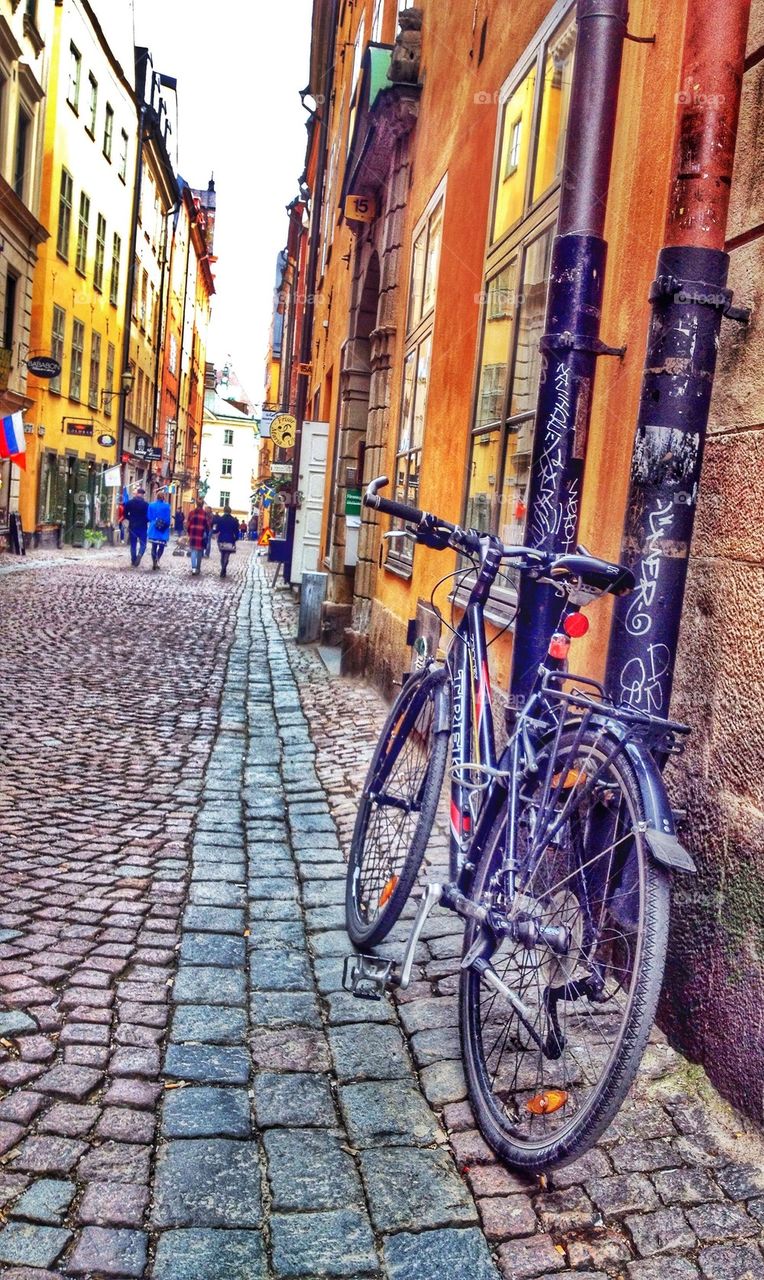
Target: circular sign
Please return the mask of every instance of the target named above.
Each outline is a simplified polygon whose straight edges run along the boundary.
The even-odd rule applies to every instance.
[[[61,364],[55,358],[48,356],[40,355],[29,358],[26,363],[29,372],[40,378],[57,378],[61,373]]]
[[[112,447],[116,444],[116,439],[112,434],[105,433],[98,436],[97,443],[103,447]]]
[[[282,448],[290,448],[294,446],[296,439],[296,432],[297,426],[296,419],[292,414],[280,413],[271,421],[270,436],[275,445]]]

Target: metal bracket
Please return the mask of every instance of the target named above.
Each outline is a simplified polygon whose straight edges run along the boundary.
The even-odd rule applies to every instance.
[[[631,33],[627,32],[624,38],[629,41],[640,44],[652,44],[656,43],[656,34],[649,36],[638,36]]]
[[[627,349],[625,345],[621,347],[613,347],[603,343],[600,339],[582,335],[577,335],[566,331],[561,333],[545,335],[540,339],[540,350],[562,350],[585,351],[592,353],[597,356],[607,355],[623,358]]]
[[[718,310],[727,318],[743,324],[749,324],[751,316],[750,308],[733,306],[733,291],[728,288],[722,288],[704,281],[679,279],[671,274],[658,276],[651,284],[648,297],[651,303],[663,298],[671,298],[675,303],[703,306]]]

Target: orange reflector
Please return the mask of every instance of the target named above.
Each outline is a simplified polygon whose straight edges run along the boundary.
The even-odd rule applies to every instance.
[[[555,633],[551,638],[548,649],[548,655],[554,659],[561,660],[566,660],[570,646],[570,638],[561,633]]]
[[[527,1102],[527,1109],[535,1115],[551,1114],[559,1110],[567,1103],[569,1096],[568,1091],[551,1089],[536,1095]]]
[[[579,784],[585,782],[587,776],[582,771],[572,770],[568,770],[561,784],[562,774],[553,775],[552,783],[553,787],[557,788],[561,785],[563,790],[570,789]]]
[[[563,630],[570,638],[579,638],[585,635],[589,629],[589,619],[582,613],[575,613],[567,616],[563,623]]]
[[[380,895],[379,902],[379,907],[384,907],[392,896],[399,882],[399,877],[393,874],[385,885]]]

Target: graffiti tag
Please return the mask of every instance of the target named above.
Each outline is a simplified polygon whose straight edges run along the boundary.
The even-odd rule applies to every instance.
[[[671,656],[669,648],[665,644],[657,643],[648,646],[646,658],[633,657],[625,665],[621,673],[621,701],[627,705],[656,714],[662,713],[664,702],[664,688],[662,682],[670,670]]]
[[[563,516],[559,500],[559,481],[565,466],[565,452],[563,448],[563,440],[568,430],[571,399],[570,390],[570,370],[565,364],[558,364],[554,377],[555,401],[551,412],[545,425],[546,447],[538,462],[539,483],[533,513],[531,539],[533,546],[543,546],[545,541],[559,532]],[[565,524],[569,523],[574,492],[572,488]],[[577,518],[577,493],[575,499],[575,513]]]
[[[641,559],[637,587],[626,615],[625,627],[630,634],[636,636],[646,635],[652,627],[653,618],[650,611],[657,593],[661,562],[660,545],[663,538],[673,521],[673,498],[669,497],[659,501],[658,505],[650,514],[648,522],[648,534]]]

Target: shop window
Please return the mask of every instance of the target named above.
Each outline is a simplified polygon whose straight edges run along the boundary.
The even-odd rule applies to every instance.
[[[498,130],[490,243],[485,269],[478,368],[464,522],[470,527],[497,534],[505,543],[524,542],[536,403],[541,364],[539,342],[544,329],[551,251],[557,220],[560,178],[568,116],[575,29],[572,5],[557,3],[514,76],[503,89]]]
[[[443,221],[444,189],[443,183],[433,197],[414,234],[409,281],[407,316],[407,334],[404,355],[402,392],[394,476],[396,500],[418,507],[423,445],[431,365],[435,303]],[[413,545],[409,540],[401,538],[391,541],[386,563],[390,568],[407,574],[411,571]],[[402,527],[401,522],[395,521],[393,527]]]
[[[64,309],[54,303],[53,310],[51,337],[51,356],[63,367],[66,322],[66,313]],[[57,393],[61,392],[61,373],[50,380],[48,384],[50,390]]]
[[[84,346],[84,325],[80,320],[73,320],[70,369],[69,390],[69,397],[77,402],[81,399]]]
[[[68,262],[70,240],[73,193],[73,179],[66,169],[62,167],[60,187],[57,238],[57,253]]]
[[[69,61],[69,78],[67,94],[67,102],[78,115],[79,106],[81,75],[81,56],[75,45],[71,42]]]
[[[103,287],[106,239],[106,218],[100,213],[97,219],[94,270],[94,276],[93,281],[95,289],[101,292]]]

